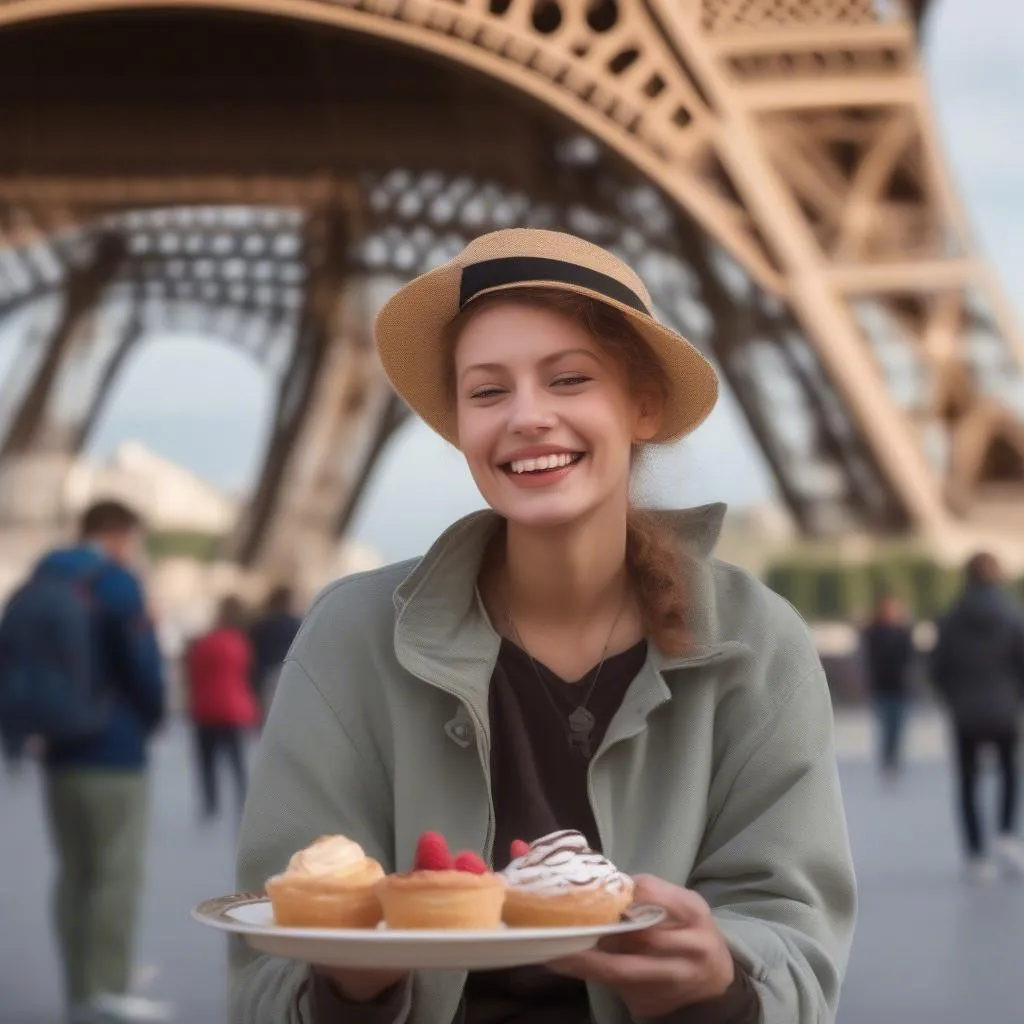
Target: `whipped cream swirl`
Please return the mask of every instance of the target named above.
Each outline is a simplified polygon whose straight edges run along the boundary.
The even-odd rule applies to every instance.
[[[288,872],[307,875],[339,877],[357,873],[366,867],[367,861],[364,851],[359,844],[343,836],[324,836],[319,838],[309,846],[295,853],[291,858],[288,865]]]
[[[602,889],[614,893],[626,892],[632,885],[632,880],[601,854],[592,850],[581,833],[574,830],[563,830],[552,833],[533,842],[526,854],[514,859],[502,873],[509,885],[524,891],[556,893],[582,889]]]

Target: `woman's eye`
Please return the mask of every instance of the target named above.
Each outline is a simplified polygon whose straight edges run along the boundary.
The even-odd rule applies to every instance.
[[[564,377],[560,377],[552,383],[557,386],[577,386],[588,382],[592,379],[583,375],[572,375]]]
[[[502,389],[495,387],[481,387],[472,391],[469,397],[472,399],[489,398],[497,396],[502,393]]]

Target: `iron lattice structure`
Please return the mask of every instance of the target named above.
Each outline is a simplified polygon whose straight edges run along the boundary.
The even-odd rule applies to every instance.
[[[379,291],[437,264],[482,230],[519,224],[565,228],[619,251],[648,281],[661,315],[703,346],[723,372],[797,522],[806,533],[917,531],[951,552],[979,542],[1012,547],[1024,494],[1024,342],[988,269],[978,258],[939,147],[917,54],[922,5],[851,0],[283,0],[224,11],[195,0],[155,9],[129,0],[4,0],[0,5],[0,78],[9,101],[0,112],[0,317],[23,318],[23,351],[0,392],[0,518],[8,524],[53,517],[59,478],[85,442],[128,356],[155,329],[179,327],[229,340],[278,380],[275,417],[258,485],[228,546],[234,558],[278,574],[295,571],[299,550],[315,561],[344,531],[377,457],[405,414],[374,361],[367,325]]]

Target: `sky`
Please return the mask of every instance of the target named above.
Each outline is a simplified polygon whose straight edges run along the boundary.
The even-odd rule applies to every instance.
[[[1019,314],[1024,315],[1024,113],[1024,65],[1019,58],[1024,36],[1023,0],[937,0],[926,30],[925,61],[944,147],[975,231],[979,249],[990,260]],[[228,489],[241,489],[256,473],[273,395],[271,383],[248,361],[227,347],[201,338],[152,337],[129,362],[95,432],[90,451],[102,457],[122,441],[132,437]],[[388,560],[419,554],[453,519],[483,504],[458,453],[418,423],[409,423],[391,444],[363,500],[353,530],[354,539],[373,545]],[[646,466],[643,490],[660,505],[677,506],[721,499],[740,506],[772,497],[772,481],[733,402],[727,395],[700,431]],[[415,516],[409,515],[409,494],[416,494]]]

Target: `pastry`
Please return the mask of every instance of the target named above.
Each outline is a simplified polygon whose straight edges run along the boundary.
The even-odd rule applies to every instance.
[[[272,904],[275,923],[281,927],[373,928],[381,921],[382,913],[374,885],[385,875],[378,861],[367,857],[359,844],[343,836],[321,836],[309,846],[293,855],[285,871],[267,880],[266,890]]]
[[[632,901],[634,885],[632,879],[601,854],[591,849],[585,837],[578,831],[564,830],[549,834],[528,845],[520,841],[512,844],[513,859],[503,873],[509,888],[502,913],[505,924],[518,927],[565,927],[609,924],[618,921]]]
[[[488,929],[500,927],[506,886],[504,880],[496,874],[474,853],[464,852],[453,858],[443,837],[435,833],[425,833],[418,841],[414,866],[410,873],[389,875],[377,884],[377,891],[383,910],[385,925],[391,929]]]

